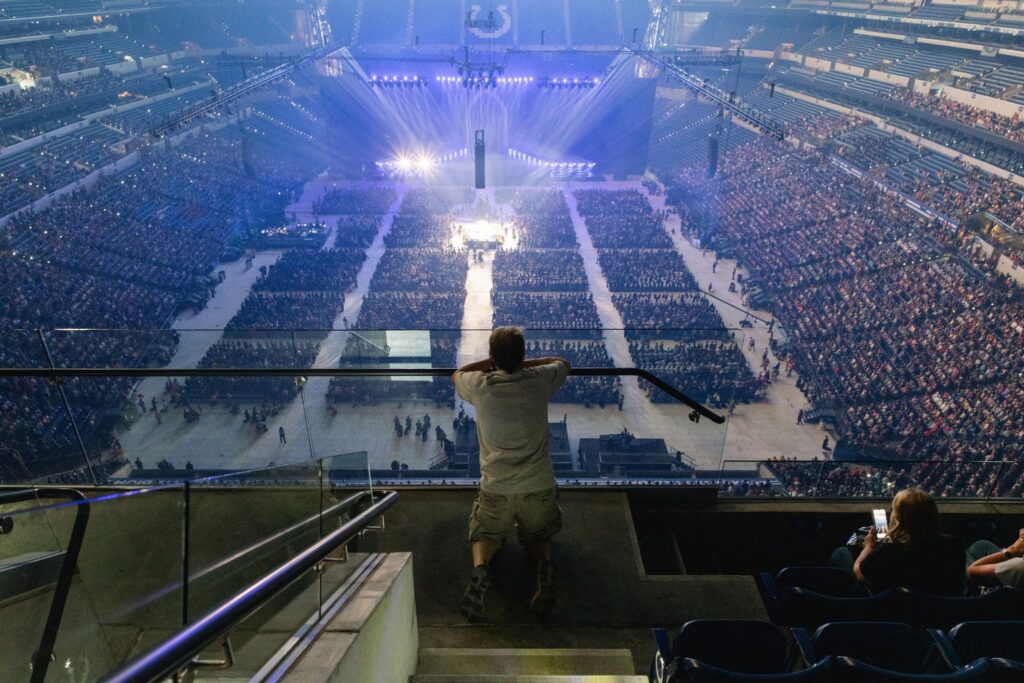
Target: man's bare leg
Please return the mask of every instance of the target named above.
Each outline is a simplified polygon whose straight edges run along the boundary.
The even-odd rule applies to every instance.
[[[499,549],[498,545],[485,539],[480,539],[473,542],[471,546],[473,562],[474,568],[488,564]]]

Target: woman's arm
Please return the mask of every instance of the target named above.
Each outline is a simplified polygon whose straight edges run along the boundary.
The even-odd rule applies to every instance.
[[[867,535],[864,540],[863,549],[857,558],[854,563],[853,570],[854,574],[858,580],[863,583],[867,583],[868,579],[863,574],[861,570],[861,564],[875,549],[879,542],[877,536],[877,529],[873,524],[869,530]]]

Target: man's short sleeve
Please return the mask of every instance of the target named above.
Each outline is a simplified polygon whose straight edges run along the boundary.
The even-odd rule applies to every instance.
[[[999,563],[995,565],[995,574],[1000,583],[1006,586],[1011,586],[1024,587],[1024,558],[1014,558]]]
[[[463,400],[473,405],[477,389],[480,385],[483,379],[484,373],[476,371],[462,372],[455,375],[453,379],[458,396]]]
[[[550,381],[548,394],[549,398],[553,396],[562,385],[568,376],[569,366],[561,360],[548,364],[539,367],[546,373],[545,375]]]

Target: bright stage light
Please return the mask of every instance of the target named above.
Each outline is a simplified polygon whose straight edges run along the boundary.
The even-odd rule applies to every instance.
[[[403,171],[407,171],[411,169],[413,163],[411,159],[403,156],[398,158],[396,163],[399,170]]]
[[[420,156],[416,161],[416,168],[421,172],[425,173],[430,171],[433,165],[434,161],[430,158],[425,156]]]

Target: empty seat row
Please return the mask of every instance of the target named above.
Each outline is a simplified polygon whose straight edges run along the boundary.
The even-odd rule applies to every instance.
[[[767,622],[742,620],[698,620],[685,623],[673,639],[665,629],[654,629],[656,650],[649,673],[652,683],[699,681],[1018,681],[1024,678],[1024,621],[1002,622],[969,622],[956,625],[946,633],[892,622],[826,623],[811,633],[797,627],[788,632]]]
[[[891,589],[875,595],[867,595],[852,575],[843,570],[829,567],[793,567],[784,569],[776,575],[765,573],[758,575],[758,585],[772,622],[779,625],[813,628],[832,621],[857,621],[898,622],[926,628],[950,628],[956,624],[968,621],[1013,621],[1024,617],[1024,588],[998,587],[981,595],[962,597],[935,596],[903,588]]]

